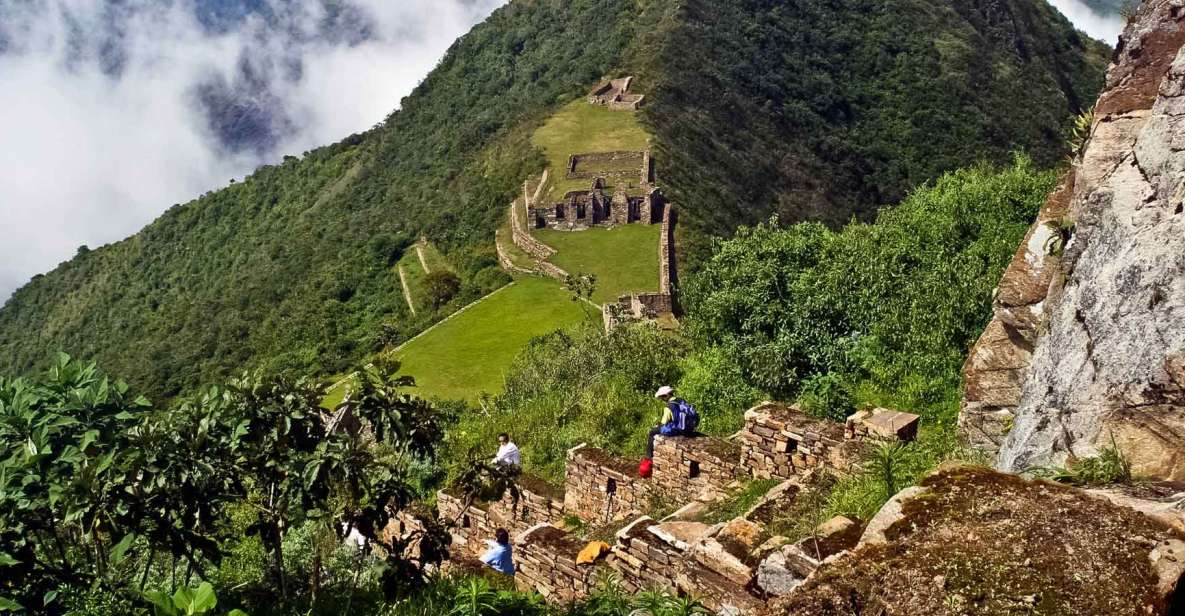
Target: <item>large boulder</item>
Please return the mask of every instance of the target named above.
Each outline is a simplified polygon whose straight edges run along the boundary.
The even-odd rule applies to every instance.
[[[1143,616],[1173,616],[1173,594],[1185,570],[1185,534],[1148,516],[1070,487],[975,467],[949,466],[924,479],[921,490],[899,497],[883,520],[893,520],[856,549],[826,561],[788,595],[772,602],[769,616],[833,616],[863,614],[938,616],[1028,614]]]
[[[970,354],[964,372],[966,386],[959,426],[973,444],[996,453],[1002,470],[1021,471],[1036,466],[1068,464],[1115,444],[1128,456],[1137,474],[1185,481],[1185,339],[1185,98],[1184,11],[1180,0],[1146,0],[1122,38],[1084,150],[1063,183],[1050,198],[1000,283],[994,318]]]

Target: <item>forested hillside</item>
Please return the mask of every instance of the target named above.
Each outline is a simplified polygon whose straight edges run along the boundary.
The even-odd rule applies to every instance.
[[[1026,149],[1040,166],[1056,164],[1063,156],[1064,128],[1092,101],[1101,83],[1105,49],[1081,36],[1041,0],[908,0],[769,3],[746,0],[515,0],[455,44],[440,65],[384,123],[369,132],[260,170],[244,181],[174,208],[128,241],[80,254],[17,292],[0,312],[0,371],[19,374],[46,363],[55,349],[93,359],[155,397],[175,395],[253,365],[331,374],[383,346],[402,341],[463,303],[503,283],[489,246],[503,210],[523,179],[546,164],[529,139],[534,126],[608,74],[636,73],[651,102],[643,117],[655,135],[661,183],[693,224],[684,236],[726,232],[777,212],[786,220],[819,219],[834,223],[897,200],[913,185],[985,158],[1004,162],[1014,149]],[[390,265],[422,234],[443,248],[462,277],[462,292],[439,311],[409,315]]]
[[[1042,166],[1056,165],[1065,155],[1063,131],[1073,117],[1094,104],[1109,50],[1083,35],[1044,1],[1018,0],[844,0],[828,3],[690,0],[671,38],[682,43],[665,47],[647,116],[656,127],[663,177],[673,196],[704,230],[717,231],[759,222],[776,212],[784,223],[810,219],[842,224],[855,215],[866,218],[879,206],[900,201],[910,187],[981,159],[1004,164],[1016,149],[1025,149]]]
[[[627,0],[513,2],[456,43],[439,66],[384,124],[364,134],[260,170],[244,181],[174,208],[134,237],[103,249],[85,252],[18,291],[0,313],[0,366],[19,373],[51,359],[50,349],[65,349],[100,362],[157,397],[176,394],[200,383],[210,383],[251,364],[333,373],[385,342],[397,341],[424,327],[435,315],[410,316],[400,294],[398,278],[391,269],[403,249],[422,233],[443,244],[459,263],[466,289],[458,303],[502,284],[489,243],[498,216],[525,176],[544,165],[529,147],[529,131],[511,129],[560,100],[573,98],[617,63],[633,36],[634,2]]]

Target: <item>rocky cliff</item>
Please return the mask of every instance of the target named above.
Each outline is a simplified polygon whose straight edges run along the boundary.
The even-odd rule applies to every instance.
[[[966,387],[960,426],[969,441],[996,454],[1001,469],[1017,471],[1040,465],[1071,463],[1114,444],[1126,453],[1136,473],[1174,480],[1185,479],[1185,125],[1185,26],[1185,1],[1149,0],[1142,5],[1123,35],[1083,149],[1062,184],[1049,199],[1001,281],[992,322],[970,354],[964,370]]]

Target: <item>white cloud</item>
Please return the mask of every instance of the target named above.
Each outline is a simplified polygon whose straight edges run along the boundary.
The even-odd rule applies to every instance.
[[[1080,0],[1049,0],[1051,4],[1070,20],[1079,29],[1091,36],[1114,46],[1117,42],[1124,25],[1123,19],[1117,15],[1102,15],[1097,13]]]
[[[102,0],[0,0],[0,301],[35,274],[71,257],[79,245],[97,246],[129,236],[171,206],[247,174],[259,164],[326,144],[381,121],[436,63],[450,44],[505,0],[354,0],[362,25],[349,23],[327,39],[317,34],[326,14],[316,0],[268,0],[277,20],[251,16],[216,32],[201,26],[191,0],[131,0],[120,5]],[[268,85],[262,89],[286,121],[268,150],[228,150],[212,132],[196,98],[196,87],[215,78],[240,85],[243,61],[261,69],[251,74]],[[249,98],[260,93],[237,87],[233,94]]]

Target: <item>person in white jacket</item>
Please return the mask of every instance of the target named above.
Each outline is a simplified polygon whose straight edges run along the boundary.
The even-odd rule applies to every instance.
[[[521,455],[519,449],[510,438],[509,434],[505,433],[498,434],[499,448],[496,455],[493,460],[493,464],[500,464],[518,466],[522,465]]]

